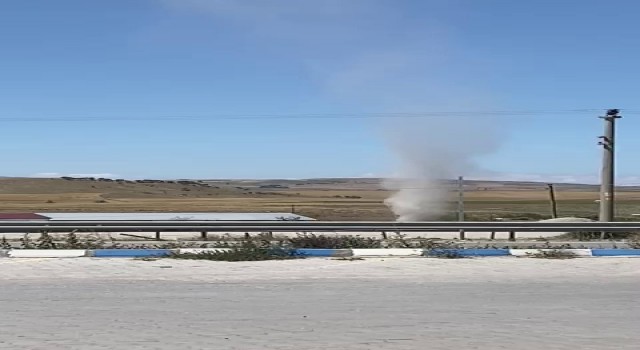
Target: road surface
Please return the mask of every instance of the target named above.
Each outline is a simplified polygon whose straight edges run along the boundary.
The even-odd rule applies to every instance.
[[[240,263],[196,261],[107,259],[0,259],[0,330],[0,349],[385,349],[517,349],[521,350],[556,349],[637,349],[640,342],[640,301],[640,259],[600,258],[555,261],[523,258],[444,259],[372,259],[353,261],[318,259]]]

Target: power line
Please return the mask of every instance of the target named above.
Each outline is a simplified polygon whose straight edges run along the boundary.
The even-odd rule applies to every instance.
[[[205,121],[230,120],[272,120],[339,119],[378,119],[431,118],[450,118],[475,116],[479,117],[490,116],[514,117],[521,116],[555,116],[562,115],[567,116],[581,114],[585,115],[602,111],[602,109],[591,108],[586,109],[546,110],[488,110],[466,111],[435,111],[413,112],[382,112],[342,113],[275,114],[223,114],[201,115],[170,115],[148,116],[32,116],[23,117],[0,116],[0,121],[5,122],[90,122],[113,121]],[[640,110],[625,110],[625,114],[640,114]]]

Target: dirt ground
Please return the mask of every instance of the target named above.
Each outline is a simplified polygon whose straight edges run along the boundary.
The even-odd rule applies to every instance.
[[[321,179],[299,180],[215,180],[189,181],[182,183],[163,181],[152,183],[143,183],[131,181],[112,181],[104,179],[84,180],[5,178],[0,180],[0,212],[37,212],[60,211],[103,212],[151,212],[155,211],[226,212],[293,212],[323,220],[391,220],[395,217],[382,202],[392,193],[382,187],[379,179]],[[550,211],[546,184],[534,183],[471,181],[465,184],[465,205],[468,218],[472,220],[489,220],[498,218],[547,217]],[[597,213],[597,187],[585,185],[556,185],[559,213],[565,216],[591,216]],[[632,214],[640,213],[640,189],[634,188],[620,188],[617,195],[619,217],[632,218]],[[452,219],[456,195],[453,184],[442,184],[451,187],[451,215],[442,219]]]

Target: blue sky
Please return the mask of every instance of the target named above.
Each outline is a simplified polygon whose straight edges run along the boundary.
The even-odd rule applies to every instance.
[[[619,122],[618,175],[624,183],[640,183],[640,163],[635,161],[640,142],[633,134],[640,126],[636,83],[640,80],[637,14],[640,6],[636,1],[608,0],[521,1],[337,0],[295,1],[281,0],[118,0],[106,1],[60,0],[0,1],[0,167],[4,176],[27,176],[49,174],[110,174],[123,177],[170,178],[282,178],[384,175],[397,174],[398,149],[389,143],[389,133],[401,136],[407,128],[428,148],[430,138],[446,134],[442,147],[475,148],[462,155],[477,164],[459,171],[470,177],[596,182],[600,164],[597,140],[603,124],[596,116],[607,108],[621,108],[625,117]],[[403,113],[417,113],[421,118],[396,118]],[[482,144],[483,152],[474,152],[477,144]]]

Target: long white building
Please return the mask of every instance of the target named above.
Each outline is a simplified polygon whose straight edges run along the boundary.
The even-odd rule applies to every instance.
[[[60,212],[41,212],[35,214],[48,218],[53,221],[70,220],[105,221],[118,221],[122,220],[131,221],[139,220],[143,221],[147,220],[152,221],[189,220],[202,221],[266,221],[289,220],[315,220],[312,218],[290,213],[217,213],[213,212],[205,213],[187,213],[181,212],[147,213],[129,212],[119,213],[92,213]]]

